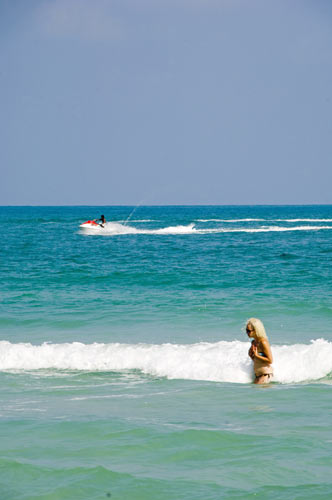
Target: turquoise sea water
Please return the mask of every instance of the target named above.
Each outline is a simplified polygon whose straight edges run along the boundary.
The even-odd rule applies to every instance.
[[[240,207],[0,207],[1,247],[0,382],[1,401],[0,500],[33,499],[184,499],[332,499],[331,467],[332,463],[331,387],[332,375],[332,206]],[[261,317],[266,327],[274,355],[275,382],[269,387],[253,386],[251,362],[247,355],[249,344],[243,328],[249,316]],[[103,213],[108,221],[105,228],[84,230],[78,225]]]

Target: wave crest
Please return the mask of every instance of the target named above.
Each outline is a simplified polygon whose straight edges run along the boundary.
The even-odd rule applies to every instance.
[[[170,344],[155,345],[143,344],[122,344],[118,343],[104,344],[100,343],[84,344],[79,342],[58,344],[45,343],[38,345],[23,343],[13,344],[7,341],[0,341],[0,371],[18,370],[58,369],[92,371],[106,371],[139,370],[145,374],[172,379],[184,379],[239,383],[250,383],[253,379],[252,363],[247,354],[250,343],[240,341],[209,343],[200,343],[188,345]],[[332,343],[319,338],[307,345],[303,344],[272,346],[274,361],[274,381],[281,383],[297,383],[321,379],[328,376],[332,371]]]

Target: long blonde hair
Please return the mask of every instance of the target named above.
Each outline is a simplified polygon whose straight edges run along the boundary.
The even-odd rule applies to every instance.
[[[249,324],[253,327],[254,331],[254,336],[258,339],[267,338],[267,335],[263,324],[262,321],[257,318],[250,318],[247,322],[247,327]]]

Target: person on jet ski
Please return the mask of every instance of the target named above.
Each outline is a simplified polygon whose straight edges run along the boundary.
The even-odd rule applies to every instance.
[[[104,228],[105,222],[106,224],[106,220],[104,216],[105,215],[101,215],[100,219],[95,220],[95,222],[99,224],[100,226]]]

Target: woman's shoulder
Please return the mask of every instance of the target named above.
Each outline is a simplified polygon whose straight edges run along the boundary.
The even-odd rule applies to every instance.
[[[263,338],[259,340],[259,345],[263,347],[265,346],[269,346],[269,342],[267,338]]]

